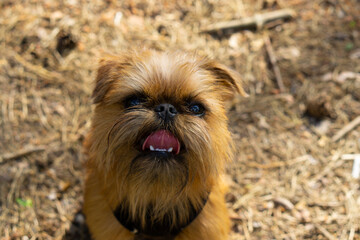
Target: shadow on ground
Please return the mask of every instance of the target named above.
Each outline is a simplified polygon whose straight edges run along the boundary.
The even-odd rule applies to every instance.
[[[73,219],[71,223],[71,225],[69,229],[65,234],[62,240],[91,240],[90,234],[87,226],[85,221],[85,217],[83,213],[80,211],[75,214]]]

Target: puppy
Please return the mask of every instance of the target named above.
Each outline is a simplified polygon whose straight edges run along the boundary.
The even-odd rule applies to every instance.
[[[93,96],[95,107],[91,130],[85,141],[85,148],[88,155],[87,172],[85,187],[84,212],[93,240],[146,240],[150,239],[165,240],[217,240],[228,239],[230,224],[224,198],[225,186],[222,179],[224,164],[232,158],[232,146],[231,137],[227,127],[227,118],[223,103],[236,93],[244,94],[238,74],[224,66],[212,60],[192,54],[178,53],[162,53],[150,50],[128,52],[119,56],[107,56],[100,61]]]

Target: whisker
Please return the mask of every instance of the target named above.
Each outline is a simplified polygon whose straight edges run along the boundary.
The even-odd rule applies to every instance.
[[[109,131],[107,135],[107,147],[106,152],[108,151],[110,143],[110,137],[112,132],[117,125],[121,123],[124,119],[122,118],[113,124],[113,125]]]
[[[108,151],[110,143],[110,139],[112,131],[114,130],[116,126],[122,122],[126,117],[129,117],[125,115],[123,115],[122,118],[121,118],[116,122],[115,122],[109,131],[107,135],[107,147],[106,152]],[[136,109],[136,111],[141,112],[147,112],[147,110],[137,107],[133,107],[129,109],[132,114]],[[130,117],[129,119],[131,119]]]

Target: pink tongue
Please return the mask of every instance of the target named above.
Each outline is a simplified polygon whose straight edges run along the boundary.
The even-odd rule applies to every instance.
[[[151,133],[146,139],[142,147],[142,150],[146,150],[149,149],[152,151],[164,151],[164,150],[172,152],[176,154],[180,153],[180,144],[177,138],[172,134],[168,131],[164,130],[158,130],[158,131]]]

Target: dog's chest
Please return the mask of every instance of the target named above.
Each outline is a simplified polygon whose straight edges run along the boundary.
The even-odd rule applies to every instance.
[[[121,204],[117,207],[113,213],[115,217],[119,222],[123,226],[127,229],[135,234],[134,240],[174,240],[177,235],[185,228],[195,220],[195,219],[201,212],[203,208],[206,204],[208,199],[208,195],[202,199],[202,204],[200,208],[196,208],[190,203],[189,213],[187,221],[183,222],[180,221],[179,214],[177,214],[176,218],[174,225],[171,219],[175,219],[169,214],[164,216],[162,220],[154,221],[151,220],[151,210],[148,211],[147,217],[148,221],[146,223],[144,227],[139,219],[132,219],[130,212],[126,204]]]
[[[175,238],[176,237],[172,235],[162,236],[147,236],[143,234],[135,234],[134,240],[174,240]]]

